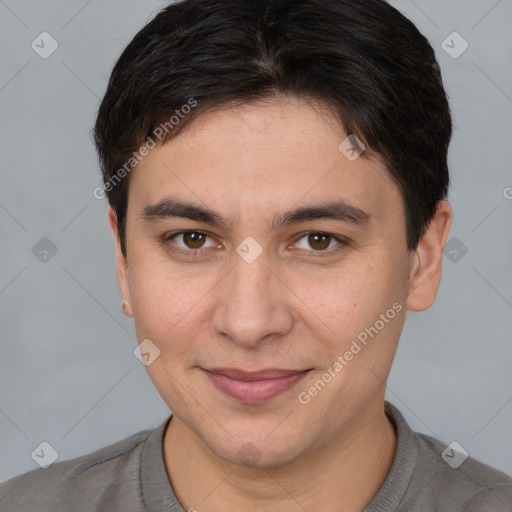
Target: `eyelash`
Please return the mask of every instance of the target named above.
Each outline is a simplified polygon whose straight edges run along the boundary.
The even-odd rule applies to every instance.
[[[203,253],[212,248],[213,246],[206,249],[185,249],[178,247],[173,243],[169,244],[176,237],[183,234],[196,233],[204,235],[209,238],[213,238],[208,233],[200,230],[184,230],[186,231],[181,231],[164,236],[162,242],[172,251],[186,256],[199,257],[203,255]],[[295,244],[305,237],[312,234],[317,234],[327,236],[339,243],[333,248],[315,251],[314,250],[308,251],[314,255],[314,257],[324,257],[324,255],[330,256],[347,246],[348,246],[349,242],[342,238],[326,232],[320,231],[308,231],[299,234],[294,243]]]

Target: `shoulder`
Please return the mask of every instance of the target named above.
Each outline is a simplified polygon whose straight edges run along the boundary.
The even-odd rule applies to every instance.
[[[4,512],[19,512],[29,510],[38,510],[38,512],[83,511],[97,511],[101,503],[116,503],[116,507],[126,504],[125,510],[140,510],[135,506],[137,502],[142,502],[140,488],[140,458],[144,442],[154,430],[144,430],[112,444],[85,455],[65,461],[55,463],[45,469],[37,469],[0,483],[0,509]],[[125,493],[126,489],[130,489],[129,496]]]
[[[385,410],[397,433],[397,445],[391,469],[385,482],[367,510],[373,512],[384,510],[395,510],[399,512],[436,512],[440,510],[448,510],[452,512],[512,512],[512,478],[504,473],[493,468],[471,457],[463,447],[454,442],[446,444],[438,439],[412,430],[399,410],[389,402],[385,402]]]
[[[431,484],[427,486],[435,495],[440,505],[448,503],[455,505],[463,512],[475,512],[484,510],[488,512],[510,512],[512,508],[512,477],[485,464],[469,456],[467,452],[459,445],[453,443],[446,445],[439,440],[423,434],[415,433],[419,450],[419,456],[417,472],[433,475]],[[426,465],[430,465],[430,471],[426,470]]]

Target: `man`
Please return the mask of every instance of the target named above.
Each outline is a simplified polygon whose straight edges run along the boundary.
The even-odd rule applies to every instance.
[[[105,185],[94,193],[109,197],[108,218],[117,247],[117,271],[125,314],[134,318],[142,355],[153,383],[173,414],[155,431],[145,431],[90,454],[17,477],[2,484],[2,510],[75,511],[372,511],[512,511],[512,478],[483,464],[446,447],[443,442],[412,432],[395,406],[383,401],[386,383],[407,311],[422,311],[433,305],[440,283],[443,252],[453,214],[446,199],[449,181],[446,157],[451,133],[451,116],[434,51],[410,21],[383,0],[186,0],[170,5],[136,35],[115,65],[94,129]]]

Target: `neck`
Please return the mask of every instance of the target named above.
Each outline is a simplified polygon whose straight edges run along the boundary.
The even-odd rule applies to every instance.
[[[241,510],[285,512],[310,510],[339,511],[341,504],[344,512],[361,511],[371,500],[385,480],[391,466],[396,446],[395,430],[383,411],[383,401],[380,396],[381,402],[369,406],[349,427],[318,450],[286,466],[274,468],[252,468],[233,465],[221,459],[205,446],[199,437],[174,416],[164,436],[164,454],[167,471],[177,497],[186,510],[197,510],[203,512],[228,512]]]

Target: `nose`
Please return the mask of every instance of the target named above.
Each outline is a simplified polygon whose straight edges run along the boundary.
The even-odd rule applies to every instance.
[[[216,306],[213,318],[213,327],[216,333],[227,336],[237,344],[249,348],[256,348],[262,344],[288,334],[293,327],[294,317],[288,300],[291,293],[275,270],[269,266],[269,259],[264,251],[257,259],[249,263],[237,254],[234,258],[234,265],[216,289]]]

